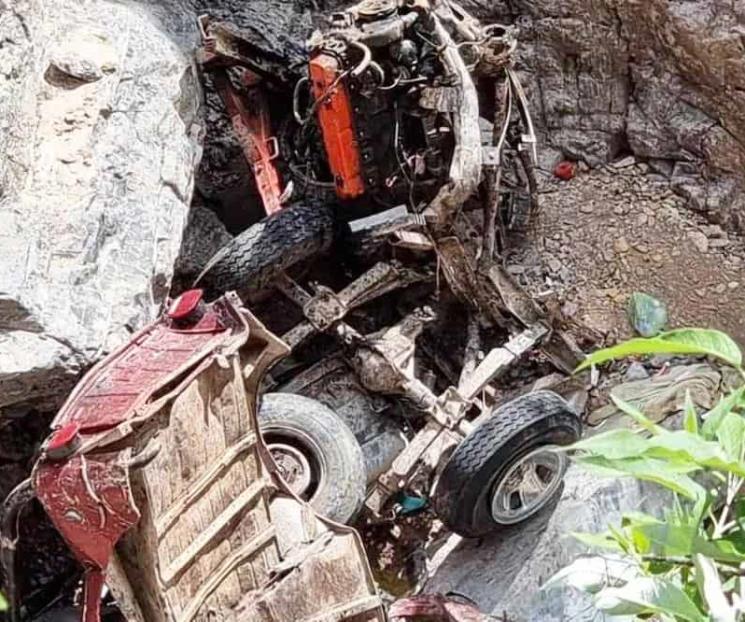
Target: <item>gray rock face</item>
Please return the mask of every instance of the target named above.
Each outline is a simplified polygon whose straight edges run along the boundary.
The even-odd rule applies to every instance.
[[[726,0],[577,0],[562,3],[549,0],[505,0],[489,3],[478,0],[466,0],[465,5],[481,18],[519,24],[521,47],[519,63],[543,140],[544,165],[548,168],[560,157],[583,160],[592,165],[603,164],[628,151],[667,172],[677,190],[688,199],[690,208],[705,212],[713,220],[739,226],[745,204],[742,192],[745,176],[745,3]]]
[[[194,173],[200,157],[200,129],[196,119],[199,102],[198,84],[189,51],[178,46],[193,28],[193,15],[180,6],[172,7],[170,23],[162,22],[163,7],[103,0],[78,1],[0,0],[0,187],[0,409],[24,403],[53,408],[70,389],[78,373],[151,319],[167,292],[191,201]]]
[[[444,592],[453,591],[464,595],[476,602],[482,610],[515,622],[562,622],[568,620],[579,622],[596,622],[605,618],[593,608],[590,599],[568,589],[541,590],[542,586],[549,578],[587,551],[586,547],[570,536],[574,532],[602,533],[610,524],[618,525],[624,512],[641,511],[659,515],[669,498],[661,489],[629,479],[612,479],[598,478],[577,467],[572,467],[566,475],[564,493],[553,511],[547,511],[529,521],[482,540],[464,540],[449,550],[445,546],[434,559],[435,570],[425,587],[425,591]]]

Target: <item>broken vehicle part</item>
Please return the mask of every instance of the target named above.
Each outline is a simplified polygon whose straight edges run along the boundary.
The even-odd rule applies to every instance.
[[[510,67],[515,38],[513,29],[484,26],[448,0],[414,5],[366,0],[332,15],[328,27],[315,33],[309,43],[309,74],[300,76],[276,114],[288,116],[278,122],[282,165],[295,182],[296,197],[315,196],[333,224],[328,227],[335,233],[332,271],[320,280],[285,271],[318,249],[316,229],[311,227],[307,238],[296,228],[314,217],[301,209],[294,225],[291,205],[247,229],[206,268],[203,280],[217,292],[227,288],[249,291],[272,286],[295,305],[293,320],[281,332],[302,373],[328,356],[343,359],[364,392],[392,405],[381,416],[404,410],[407,442],[372,482],[364,505],[375,520],[388,515],[392,500],[402,493],[427,497],[450,455],[484,427],[497,407],[490,382],[532,352],[541,351],[567,369],[578,355],[551,325],[544,310],[511,280],[499,263],[496,227],[505,232],[535,214],[535,179],[531,177],[536,140],[522,87]],[[443,361],[427,361],[427,349],[418,347],[434,324],[443,322],[443,302],[455,298],[462,316],[472,318],[472,338],[455,366],[460,368],[447,383],[436,374]],[[546,470],[554,452],[541,441],[526,464],[511,465],[499,442],[487,469],[495,478],[502,468],[514,474],[529,468]],[[494,83],[494,120],[486,151],[482,141],[475,79]],[[557,493],[564,466],[559,457],[539,503],[525,503],[519,519],[532,515]],[[467,199],[476,200],[485,169],[491,187],[480,194],[483,219],[463,209]],[[393,305],[378,312],[387,318],[378,324],[367,312],[387,304]],[[481,330],[493,333],[482,343]],[[573,440],[558,433],[559,443]],[[493,529],[508,522],[492,520]]]
[[[318,513],[336,522],[347,523],[354,517],[364,501],[365,491],[365,467],[361,448],[354,435],[341,418],[326,406],[308,397],[287,393],[270,393],[262,396],[258,419],[264,440],[284,480],[296,495],[308,501]]]
[[[206,280],[211,293],[218,294],[225,291],[237,290],[244,294],[252,294],[264,289],[285,270],[326,250],[333,242],[334,224],[333,212],[329,206],[316,202],[292,204],[249,228],[236,237],[213,257],[197,279],[197,284]]]
[[[129,620],[151,621],[219,619],[316,620],[332,611],[336,620],[384,620],[383,614],[358,535],[353,530],[320,520],[284,484],[259,434],[255,414],[258,386],[267,368],[285,354],[287,348],[229,294],[208,305],[192,290],[175,301],[166,314],[96,366],[77,387],[53,422],[53,431],[33,472],[34,489],[50,518],[86,570],[83,620],[95,622],[104,579]]]
[[[245,71],[241,74],[245,87],[245,96],[240,98],[225,69],[213,71],[213,82],[222,99],[238,140],[248,163],[254,173],[257,188],[267,214],[270,215],[280,210],[284,199],[292,191],[282,190],[279,172],[274,162],[280,153],[277,138],[272,134],[267,100],[262,88],[255,85],[256,76]]]
[[[438,515],[448,527],[457,533],[474,537],[493,531],[495,525],[509,525],[517,523],[538,512],[555,498],[569,462],[565,454],[551,450],[551,445],[566,445],[578,441],[582,432],[580,418],[561,397],[552,392],[541,391],[524,395],[502,405],[488,418],[482,420],[451,455],[440,476],[435,492],[435,505]]]

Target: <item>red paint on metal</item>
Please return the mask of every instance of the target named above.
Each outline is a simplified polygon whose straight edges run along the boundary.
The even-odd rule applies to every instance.
[[[113,454],[77,455],[63,462],[40,462],[34,472],[34,487],[38,497],[55,526],[70,547],[76,558],[86,567],[104,569],[107,565],[115,543],[124,532],[137,522],[140,514],[134,505],[129,488],[128,467],[118,452]]]
[[[354,130],[354,115],[348,91],[343,81],[339,79],[341,69],[336,58],[322,52],[310,59],[310,68],[311,91],[317,103],[317,114],[323,137],[328,163],[335,180],[336,195],[343,199],[351,199],[362,195],[365,190],[358,147]]]
[[[281,199],[283,194],[279,174],[274,162],[278,155],[277,139],[272,135],[268,103],[263,86],[252,86],[253,74],[243,77],[247,87],[244,95],[238,93],[224,70],[217,70],[213,73],[215,86],[220,94],[225,106],[246,159],[251,167],[267,216],[282,209]]]
[[[83,622],[100,622],[100,605],[101,595],[105,580],[105,576],[103,571],[98,569],[87,569],[85,574],[84,585],[84,593],[82,618]]]
[[[174,320],[182,320],[187,318],[198,309],[199,305],[203,298],[203,289],[192,289],[183,293],[175,299],[169,308],[167,313],[168,317]]]
[[[53,459],[61,459],[66,457],[73,453],[80,442],[80,427],[75,423],[70,423],[57,430],[50,438],[46,445],[46,451],[48,456]]]
[[[389,610],[389,619],[393,622],[414,622],[418,620],[430,622],[486,622],[487,617],[474,606],[469,604],[460,602],[440,594],[423,594],[394,601]]]
[[[63,407],[53,422],[53,428],[61,428],[70,424],[77,424],[81,433],[88,434],[114,427],[127,419],[131,411],[140,403],[144,403],[157,388],[164,382],[164,378],[185,366],[195,357],[209,353],[223,338],[225,328],[218,313],[211,309],[206,312],[195,326],[188,329],[178,329],[171,327],[169,322],[161,320],[142,331],[116,353],[108,358],[83,380],[71,398]]]

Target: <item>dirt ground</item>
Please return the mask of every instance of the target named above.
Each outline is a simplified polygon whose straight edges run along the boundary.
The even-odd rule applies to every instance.
[[[594,332],[597,339],[609,342],[632,335],[626,312],[627,302],[631,292],[640,291],[653,295],[667,304],[671,327],[696,326],[721,329],[731,334],[740,344],[745,344],[745,321],[742,311],[745,299],[745,242],[685,208],[682,199],[673,193],[666,180],[653,173],[643,163],[581,172],[568,182],[546,177],[542,183],[542,214],[535,231],[510,251],[506,258],[509,271],[529,290],[562,314],[579,337]]]

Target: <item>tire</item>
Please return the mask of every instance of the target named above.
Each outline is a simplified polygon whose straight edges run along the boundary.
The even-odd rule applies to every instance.
[[[565,455],[543,450],[546,446],[569,445],[581,437],[581,420],[562,397],[550,391],[540,391],[522,396],[501,406],[475,428],[454,451],[441,473],[434,492],[434,504],[436,512],[445,525],[457,534],[467,537],[477,537],[529,518],[556,499],[561,492],[566,463]],[[540,464],[533,471],[538,478],[539,468],[546,473],[554,473],[545,489],[538,496],[539,501],[535,507],[530,503],[515,508],[500,509],[497,517],[493,512],[492,503],[500,490],[509,490],[509,474],[519,464],[534,464],[538,462],[548,463],[556,467],[551,470]]]
[[[299,450],[307,460],[312,473],[310,485],[298,494],[310,503],[316,512],[339,523],[348,523],[356,514],[364,500],[366,481],[363,455],[360,446],[351,430],[332,410],[316,400],[290,393],[271,393],[263,396],[258,415],[259,424],[265,441],[281,470],[281,460],[277,459],[288,445],[293,450]],[[293,484],[286,479],[286,483],[293,489]]]
[[[279,273],[302,261],[307,260],[327,249],[333,241],[335,224],[333,209],[326,203],[315,202],[293,204],[249,227],[218,252],[207,264],[199,278],[211,295],[218,295],[226,291],[235,290],[242,293],[254,293],[266,288]]]

